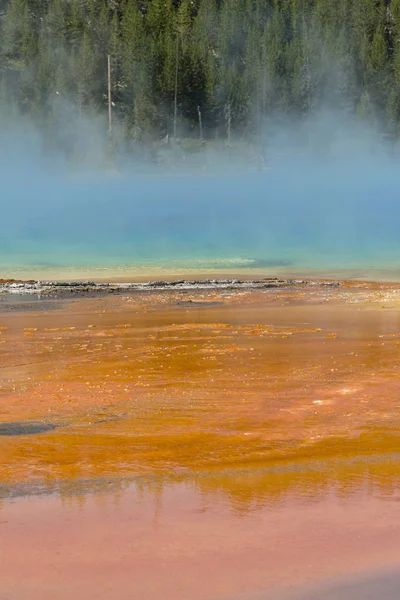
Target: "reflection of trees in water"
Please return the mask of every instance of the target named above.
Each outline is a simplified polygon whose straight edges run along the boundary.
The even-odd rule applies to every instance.
[[[76,479],[56,481],[47,481],[23,483],[0,483],[0,502],[10,500],[14,498],[26,496],[36,496],[56,494],[68,505],[76,505],[84,507],[87,497],[94,494],[99,495],[106,495],[113,494],[116,499],[118,494],[123,494],[132,484],[132,480],[128,480],[120,478],[100,478],[96,479]]]
[[[259,468],[206,471],[175,476],[159,475],[140,476],[133,478],[105,478],[23,484],[1,484],[0,489],[0,512],[2,507],[2,501],[18,496],[33,495],[57,494],[65,506],[83,509],[89,497],[95,497],[96,504],[110,504],[110,499],[116,508],[127,494],[137,495],[140,500],[146,499],[154,505],[154,526],[158,526],[163,514],[163,493],[183,488],[199,498],[202,512],[206,512],[217,504],[224,504],[239,517],[269,506],[277,508],[287,502],[307,504],[319,502],[329,497],[347,499],[356,494],[376,496],[382,499],[399,499],[400,485],[399,455],[393,454],[384,456],[379,455],[351,458],[338,458],[320,461],[299,462],[266,468]]]
[[[321,501],[329,496],[344,499],[359,493],[391,499],[398,496],[400,489],[400,475],[398,467],[398,458],[368,458],[350,461],[338,459],[333,461],[315,461],[315,463],[290,465],[282,468],[253,470],[200,476],[196,479],[196,487],[206,503],[213,503],[217,498],[229,504],[231,510],[237,514],[242,515],[269,506],[278,506],[288,501],[295,501],[307,504]]]

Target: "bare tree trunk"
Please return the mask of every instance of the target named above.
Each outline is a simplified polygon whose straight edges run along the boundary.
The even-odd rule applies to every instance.
[[[231,106],[229,101],[228,101],[225,107],[225,115],[227,131],[227,137],[228,145],[230,145],[231,141]]]
[[[112,128],[112,111],[111,90],[111,70],[110,59],[110,55],[108,55],[108,114],[109,130],[109,134],[111,134]]]
[[[176,141],[177,125],[177,110],[178,88],[178,82],[179,60],[179,37],[177,37],[176,42],[176,55],[175,76],[175,80],[174,103],[174,114],[173,131],[174,141]]]
[[[302,17],[303,27],[303,35],[305,42],[306,53],[305,68],[305,75],[307,106],[307,112],[309,112],[311,108],[311,82],[310,59],[310,54],[308,34],[308,28],[305,19],[304,12]]]
[[[202,142],[203,138],[203,134],[202,121],[202,117],[201,113],[200,106],[197,106],[197,109],[199,121],[199,129],[200,139]]]

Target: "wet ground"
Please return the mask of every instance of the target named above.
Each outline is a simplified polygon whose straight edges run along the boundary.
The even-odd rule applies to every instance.
[[[70,299],[54,308],[0,312],[0,493],[0,534],[3,541],[0,571],[7,598],[68,598],[73,592],[80,598],[254,598],[279,598],[291,593],[309,599],[313,585],[322,585],[327,598],[347,598],[335,585],[368,585],[344,580],[371,575],[380,582],[380,570],[398,570],[400,454],[400,285],[345,282],[340,288],[174,291]],[[61,589],[68,579],[68,595]],[[382,578],[388,586],[392,575]],[[18,552],[23,543],[28,551]]]

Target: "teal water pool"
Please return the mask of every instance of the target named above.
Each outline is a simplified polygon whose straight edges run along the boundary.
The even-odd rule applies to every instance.
[[[400,181],[395,170],[384,167],[371,171],[341,167],[307,170],[292,167],[269,172],[208,177],[153,177],[127,176],[78,179],[33,171],[29,177],[18,179],[11,173],[5,176],[0,202],[2,221],[0,228],[0,277],[24,276],[41,277],[134,277],[140,275],[194,273],[199,272],[276,274],[312,276],[400,279]]]

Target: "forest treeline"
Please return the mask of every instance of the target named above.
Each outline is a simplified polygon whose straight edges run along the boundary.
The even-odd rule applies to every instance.
[[[72,115],[101,114],[107,119],[107,56],[110,55],[113,123],[125,140],[133,143],[184,136],[195,139],[253,138],[260,135],[268,122],[295,122],[325,108],[378,126],[387,134],[397,139],[400,129],[400,0],[0,0],[0,101],[50,129],[61,106],[67,106]]]

